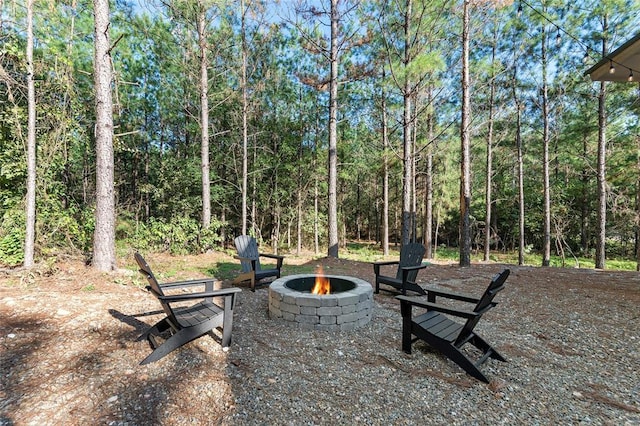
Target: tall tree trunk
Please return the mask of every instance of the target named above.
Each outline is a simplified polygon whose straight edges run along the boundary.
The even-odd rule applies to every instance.
[[[417,167],[418,163],[417,142],[418,124],[419,122],[417,113],[418,109],[418,95],[417,90],[414,90],[412,103],[413,107],[412,116],[412,130],[411,153],[411,216],[410,214],[411,222],[411,227],[410,242],[416,242],[417,236],[417,218],[418,214],[417,201]]]
[[[386,92],[383,85],[381,93],[382,126],[383,152],[383,201],[382,224],[382,241],[383,255],[386,256],[389,254],[389,163],[388,152],[389,148],[388,127],[388,119],[386,109]],[[383,69],[382,79],[384,80],[385,76],[385,70]]]
[[[198,32],[200,56],[200,87],[201,127],[201,142],[202,200],[202,225],[205,229],[209,228],[211,221],[210,165],[209,156],[209,116],[208,93],[208,69],[206,30],[206,8],[200,0],[198,3],[199,12],[198,21]]]
[[[590,199],[588,190],[589,184],[589,171],[590,167],[585,163],[581,173],[581,182],[582,186],[581,191],[581,218],[580,222],[581,232],[581,249],[583,253],[588,253],[589,249],[589,210]],[[583,145],[582,158],[586,159],[589,158],[588,153],[588,139],[586,135],[583,135]]]
[[[470,0],[463,0],[463,7],[462,50],[462,104],[461,127],[461,168],[460,191],[460,213],[459,236],[459,266],[470,266],[470,250],[471,246],[470,223],[470,211],[471,196],[470,173],[470,95],[469,60]]]
[[[116,267],[115,238],[115,210],[114,177],[113,124],[112,113],[113,109],[111,88],[112,78],[111,48],[109,38],[109,0],[94,0],[94,11],[95,27],[94,42],[95,46],[94,71],[96,122],[95,128],[96,148],[96,201],[95,226],[93,248],[93,267],[102,271],[113,271]]]
[[[497,34],[495,32],[492,47],[492,58],[491,62],[492,66],[490,81],[490,92],[488,118],[487,145],[486,160],[486,173],[485,204],[486,214],[485,221],[484,250],[484,261],[488,262],[490,259],[491,242],[492,208],[493,166],[493,145],[494,115],[495,81],[495,74],[494,70],[495,62]]]
[[[547,71],[548,66],[547,61],[547,33],[543,24],[542,39],[541,41],[542,45],[542,104],[543,126],[543,173],[544,209],[543,214],[544,218],[543,233],[543,253],[542,266],[550,266],[551,228],[550,192],[549,163],[549,117]]]
[[[428,119],[428,135],[429,145],[427,148],[426,167],[425,174],[425,206],[424,229],[424,243],[426,250],[425,255],[426,259],[433,259],[433,241],[432,237],[433,233],[433,161],[434,125],[434,118],[432,113],[429,113]],[[432,102],[431,95],[431,89],[430,87],[429,104]]]
[[[338,88],[338,13],[337,6],[338,0],[331,0],[330,73],[329,139],[328,162],[328,253],[328,257],[338,258],[339,243],[338,234],[337,203],[337,110],[338,106],[337,102]]]
[[[425,174],[425,204],[424,227],[423,236],[425,248],[425,259],[432,259],[434,254],[433,245],[433,166],[433,157],[434,149],[433,144],[435,143],[434,128],[435,124],[434,115],[431,108],[426,119],[427,125],[427,133],[428,143],[426,155]],[[427,89],[427,105],[432,105],[434,101],[433,96],[434,85],[429,85]]]
[[[242,140],[243,146],[242,169],[242,215],[241,220],[242,234],[247,235],[247,195],[248,173],[248,144],[247,105],[248,101],[247,96],[247,49],[246,36],[245,17],[246,13],[244,0],[241,0],[241,26],[242,48],[242,65],[241,76],[242,98]]]
[[[33,56],[33,6],[34,0],[27,0],[27,43],[26,50],[27,72],[28,98],[28,125],[27,148],[27,182],[26,205],[26,227],[24,253],[24,268],[30,268],[34,265],[36,210],[36,109]]]
[[[412,139],[411,132],[412,94],[410,81],[407,73],[404,78],[403,97],[403,182],[401,240],[403,246],[410,242],[411,226],[411,200],[413,175],[412,170]],[[411,42],[410,26],[411,22],[412,4],[412,0],[406,0],[406,4],[404,20],[404,66],[407,70],[411,60],[411,54],[410,50]]]
[[[606,128],[607,124],[606,107],[606,82],[601,80],[598,101],[598,144],[597,167],[597,196],[598,200],[597,215],[597,231],[595,261],[595,268],[600,269],[605,269],[606,218]],[[607,50],[607,39],[603,37],[602,44],[602,56],[606,58]],[[604,21],[603,34],[607,34],[608,30],[607,17],[605,16]]]
[[[304,146],[303,135],[301,133],[298,149],[298,164],[297,166],[298,170],[296,196],[296,210],[297,224],[296,233],[297,237],[296,254],[300,255],[302,251],[302,243],[303,205],[303,162],[302,164]],[[300,117],[301,123],[302,121],[302,117]],[[304,134],[304,127],[302,132]]]
[[[519,217],[519,236],[518,259],[518,265],[524,265],[525,238],[524,232],[525,232],[524,178],[523,155],[521,135],[521,106],[516,92],[517,82],[517,65],[514,65],[513,84],[513,93],[516,110],[516,141],[517,157],[518,179],[518,195]]]
[[[319,180],[316,174],[314,181],[314,215],[313,219],[314,241],[314,254],[318,255],[320,253],[319,236]],[[317,169],[318,138],[319,128],[320,130],[318,106],[316,102],[316,119],[314,136],[313,159],[313,167],[314,173]]]
[[[636,137],[637,171],[638,175],[636,183],[636,216],[635,220],[636,236],[636,262],[637,260],[636,270],[640,272],[640,133]],[[638,90],[639,97],[638,95],[640,101],[640,87]]]

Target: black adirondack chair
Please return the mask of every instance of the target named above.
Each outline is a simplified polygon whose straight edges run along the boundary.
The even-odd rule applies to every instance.
[[[241,261],[242,272],[235,278],[234,283],[249,281],[251,290],[254,291],[256,286],[261,280],[271,277],[278,278],[280,277],[284,256],[271,254],[259,253],[257,242],[252,236],[242,235],[235,238],[234,241],[238,254],[235,258]],[[271,268],[263,269],[260,262],[260,257],[270,258],[276,260],[275,268]]]
[[[478,368],[490,357],[504,362],[506,359],[473,331],[475,327],[484,313],[496,305],[493,301],[496,294],[504,288],[505,282],[510,272],[508,268],[494,277],[484,294],[479,299],[474,297],[432,289],[427,289],[427,301],[420,297],[395,296],[401,301],[402,327],[402,350],[410,355],[412,343],[420,339],[441,352],[472,376],[488,384],[488,379]],[[475,304],[473,311],[463,310],[435,303],[437,296]],[[481,351],[482,355],[474,361],[462,351],[462,347],[468,342]],[[413,306],[426,309],[426,313],[413,317],[412,310]],[[461,324],[450,319],[445,314],[457,317],[466,318],[466,322]]]
[[[213,289],[215,279],[200,279],[159,284],[148,264],[139,253],[135,253],[135,258],[141,272],[146,278],[149,284],[147,288],[160,302],[166,315],[164,319],[158,322],[139,337],[138,340],[148,339],[154,351],[139,364],[144,365],[161,359],[172,351],[208,333],[212,333],[214,329],[221,329],[221,335],[220,342],[223,348],[228,348],[231,343],[233,312],[236,294],[242,291],[238,288],[230,288],[217,290]],[[181,290],[195,286],[204,287],[204,291],[195,293],[183,292],[166,294],[175,290]],[[159,345],[156,338],[167,334],[171,335]],[[186,304],[184,303],[200,300],[197,304]]]
[[[416,292],[422,295],[426,295],[425,291],[415,282],[417,277],[418,271],[427,267],[421,263],[426,250],[423,244],[415,243],[411,243],[401,247],[400,257],[398,261],[382,261],[373,263],[375,278],[375,293],[378,294],[381,288],[379,284],[384,284],[393,287],[393,290],[382,288],[382,290],[398,293],[405,295],[407,290]],[[396,276],[389,276],[381,275],[381,266],[389,266],[392,265],[397,265]]]

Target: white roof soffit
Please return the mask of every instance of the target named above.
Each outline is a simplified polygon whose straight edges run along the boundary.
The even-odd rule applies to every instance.
[[[639,33],[617,49],[609,54],[585,72],[585,74],[589,74],[592,81],[611,81],[628,82],[631,74],[634,82],[640,81],[640,33]],[[612,65],[615,72],[610,73]]]

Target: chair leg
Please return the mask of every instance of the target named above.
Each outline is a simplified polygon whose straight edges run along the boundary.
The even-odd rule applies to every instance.
[[[210,320],[206,322],[192,327],[182,329],[168,339],[159,346],[139,364],[142,365],[157,361],[167,355],[174,350],[188,343],[205,334],[213,328]]]
[[[483,357],[477,363],[478,365],[485,361],[488,358],[492,358],[503,362],[507,362],[506,358],[505,358],[483,339],[475,334],[469,341],[470,345],[471,344],[483,352]]]
[[[167,318],[164,318],[151,327],[139,336],[137,337],[136,341],[139,341],[147,339],[152,335],[159,335],[163,333],[171,328],[171,324],[169,322]]]
[[[227,348],[231,345],[232,337],[233,311],[234,299],[234,295],[230,296],[226,296],[224,302],[224,309],[222,330],[221,345],[223,349]]]
[[[402,291],[404,296],[406,294],[406,290],[410,290],[415,292],[421,295],[427,295],[426,291],[421,287],[414,282],[406,281],[408,282],[403,283]]]
[[[456,347],[450,344],[448,345],[444,345],[439,348],[450,360],[454,362],[469,374],[477,379],[486,383],[489,383],[489,379],[479,370],[475,364],[470,360]]]
[[[402,328],[402,349],[406,354],[411,354],[412,336],[412,305],[403,301],[401,301]]]

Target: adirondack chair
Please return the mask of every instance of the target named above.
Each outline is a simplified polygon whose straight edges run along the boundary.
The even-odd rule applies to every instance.
[[[259,253],[257,242],[252,236],[242,235],[235,238],[234,241],[238,254],[235,258],[240,260],[242,271],[235,279],[234,282],[236,284],[250,280],[250,285],[251,291],[255,291],[255,287],[261,280],[271,277],[278,278],[280,277],[284,256],[263,253]],[[275,268],[263,269],[260,262],[260,257],[270,258],[276,260]]]
[[[230,288],[217,290],[213,289],[215,279],[199,279],[167,283],[159,283],[146,261],[139,253],[135,253],[135,259],[139,267],[140,272],[145,276],[149,284],[146,288],[160,301],[166,317],[138,337],[138,341],[147,339],[154,351],[140,363],[142,365],[157,361],[179,347],[217,329],[221,329],[220,343],[225,350],[231,343],[233,312],[236,294],[242,291],[238,288]],[[175,294],[173,290],[180,290],[195,286],[204,287],[204,291],[195,293],[181,292]],[[171,335],[159,345],[156,338],[167,332]],[[200,302],[186,306],[184,302],[189,302],[200,299]]]
[[[422,244],[416,243],[411,243],[401,247],[400,257],[398,261],[382,261],[373,263],[375,278],[375,294],[379,293],[380,289],[380,284],[390,285],[395,290],[381,289],[383,290],[397,293],[398,291],[405,296],[408,289],[425,296],[425,291],[415,282],[419,270],[427,267],[421,263],[426,250]],[[389,276],[381,275],[381,266],[397,265],[396,276]]]
[[[510,270],[506,269],[494,277],[481,298],[477,298],[460,294],[433,289],[427,289],[427,301],[422,297],[395,296],[401,301],[402,329],[402,350],[410,355],[412,343],[418,340],[423,340],[457,364],[472,376],[484,382],[489,383],[488,378],[478,369],[489,357],[506,362],[505,358],[473,331],[475,327],[484,313],[496,305],[493,300],[497,293],[503,289]],[[475,304],[473,311],[458,309],[436,303],[436,296]],[[481,356],[474,361],[461,349],[466,343],[470,343],[482,352]],[[413,317],[412,307],[425,308],[427,312]],[[461,324],[450,319],[445,314],[457,317],[466,318],[466,322]]]

